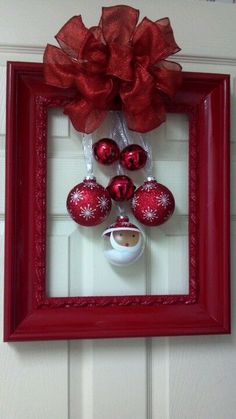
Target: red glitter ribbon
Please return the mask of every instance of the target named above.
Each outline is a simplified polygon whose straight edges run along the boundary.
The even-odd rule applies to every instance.
[[[58,42],[61,48],[51,45],[47,45],[44,55],[44,69],[45,79],[48,84],[64,88],[75,87],[77,91],[76,98],[65,106],[64,113],[68,114],[75,128],[80,132],[91,133],[102,123],[109,110],[122,109],[129,129],[139,132],[147,132],[159,126],[165,119],[166,112],[164,102],[165,96],[172,98],[181,84],[181,66],[177,63],[165,59],[180,50],[175,41],[169,19],[165,18],[154,22],[145,17],[137,26],[140,11],[128,6],[102,7],[102,15],[98,26],[86,28],[82,21],[81,16],[74,16],[65,24],[56,36]]]

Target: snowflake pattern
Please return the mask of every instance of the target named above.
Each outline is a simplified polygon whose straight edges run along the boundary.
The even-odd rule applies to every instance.
[[[151,222],[158,218],[157,211],[153,209],[148,206],[147,209],[143,210],[142,209],[143,218],[146,220]]]
[[[109,201],[105,196],[104,194],[103,196],[99,197],[97,197],[97,200],[98,202],[97,206],[102,212],[107,210],[109,206]]]
[[[158,197],[157,196],[157,201],[158,205],[164,207],[165,209],[169,206],[170,202],[170,198],[169,195],[163,192],[162,191]]]
[[[70,198],[70,202],[76,203],[74,204],[77,205],[80,200],[83,200],[84,191],[81,191],[76,189],[71,195]]]
[[[133,209],[135,209],[139,206],[138,197],[136,196],[134,196],[132,200],[132,205]]]
[[[87,220],[92,219],[90,218],[95,218],[94,214],[96,210],[92,208],[90,204],[85,205],[87,206],[81,207],[80,212],[80,216],[86,219]]]
[[[92,181],[87,181],[89,182],[85,182],[83,186],[85,188],[87,187],[92,190],[93,189],[98,188],[99,186],[96,182]]]
[[[156,189],[156,185],[155,183],[147,182],[146,184],[145,182],[141,189],[143,191],[147,191],[151,190]]]

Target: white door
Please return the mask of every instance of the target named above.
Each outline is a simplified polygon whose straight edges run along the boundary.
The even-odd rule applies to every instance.
[[[235,311],[232,305],[233,334],[226,336],[209,336],[141,339],[124,339],[50,342],[0,343],[0,419],[232,419],[236,418],[236,362]],[[65,209],[65,194],[84,174],[80,143],[67,118],[57,111],[53,111],[50,116],[49,179],[49,265],[48,272],[50,293],[54,295],[93,294],[144,293],[147,286],[145,277],[134,283],[135,267],[128,271],[126,281],[118,271],[111,273],[101,257],[95,262],[95,252],[100,251],[100,242],[90,230],[83,234],[67,216]],[[183,49],[176,59],[186,71],[231,73],[232,91],[232,223],[232,251],[235,252],[235,217],[236,213],[235,190],[235,143],[236,129],[234,119],[235,100],[236,50],[235,36],[236,18],[236,6],[227,2],[218,3],[193,0],[130,0],[128,4],[140,9],[141,15],[156,19],[166,16],[170,17],[177,41]],[[6,60],[41,62],[44,47],[48,42],[54,43],[53,36],[70,17],[81,13],[87,26],[97,24],[103,5],[115,5],[116,1],[89,0],[40,0],[0,0],[0,218],[1,296],[3,277],[4,190],[5,104]],[[155,164],[159,179],[173,190],[176,198],[178,213],[172,224],[157,231],[152,230],[149,240],[149,251],[159,255],[159,264],[152,263],[148,273],[153,292],[183,292],[187,288],[187,149],[188,145],[187,122],[183,116],[172,117],[158,130],[154,148]],[[76,249],[82,243],[83,264],[78,267]],[[149,260],[148,254],[139,262],[138,269],[144,273]],[[68,285],[69,272],[84,279],[80,283],[72,282]],[[235,257],[233,253],[232,264],[232,295],[234,296]],[[155,272],[160,278],[160,282],[153,289],[152,276]],[[97,283],[95,271],[103,269],[102,281]],[[176,283],[169,281],[174,270]],[[87,277],[95,279],[89,283],[85,282]],[[99,181],[106,180],[104,174]]]

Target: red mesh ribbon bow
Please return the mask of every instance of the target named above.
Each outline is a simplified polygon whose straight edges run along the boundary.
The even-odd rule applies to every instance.
[[[175,41],[169,19],[165,18],[154,22],[145,17],[137,26],[139,11],[131,7],[123,5],[103,8],[99,26],[88,28],[83,24],[81,16],[74,16],[65,24],[56,36],[61,49],[52,45],[47,45],[44,55],[44,70],[46,82],[52,85],[65,88],[76,87],[78,93],[75,99],[65,106],[64,112],[68,114],[75,128],[79,131],[87,133],[93,132],[103,121],[108,110],[121,109],[125,116],[129,129],[139,132],[147,132],[159,126],[165,119],[164,96],[172,97],[181,83],[181,66],[177,63],[165,60],[169,55],[178,52],[180,49]]]

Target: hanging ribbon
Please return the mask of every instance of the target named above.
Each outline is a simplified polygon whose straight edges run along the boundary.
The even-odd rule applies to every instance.
[[[145,166],[145,170],[147,177],[147,178],[149,181],[152,177],[153,179],[153,162],[152,147],[151,142],[146,139],[143,135],[139,134],[140,143],[147,153],[147,161]]]
[[[93,143],[93,135],[91,134],[82,134],[82,143],[84,158],[86,169],[87,176],[85,177],[92,178],[94,177],[93,170],[93,153],[92,149]]]
[[[181,84],[181,66],[177,63],[165,60],[169,55],[174,54],[180,50],[175,41],[169,19],[165,18],[154,22],[145,17],[137,26],[139,11],[129,6],[121,5],[122,6],[103,7],[99,25],[89,29],[83,24],[81,16],[74,16],[65,24],[55,37],[61,48],[51,45],[47,45],[44,55],[44,71],[46,82],[55,86],[65,88],[74,87],[78,91],[75,99],[65,106],[64,113],[68,114],[76,130],[81,132],[90,133],[97,129],[104,119],[108,111],[119,109],[123,112],[129,129],[139,132],[147,132],[159,126],[165,119],[165,96],[172,98]]]

